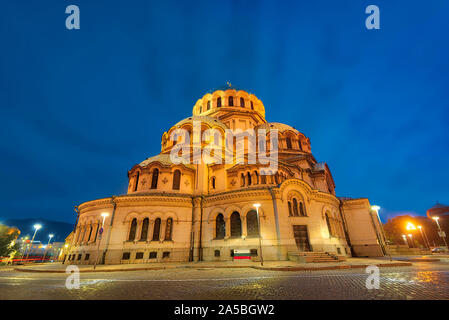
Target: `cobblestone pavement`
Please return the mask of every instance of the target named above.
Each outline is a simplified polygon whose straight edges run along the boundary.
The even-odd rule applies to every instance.
[[[409,267],[389,267],[380,269],[380,289],[366,289],[365,283],[368,275],[364,269],[300,272],[285,272],[258,270],[249,268],[237,269],[215,269],[209,268],[118,272],[80,273],[80,289],[69,290],[65,287],[66,275],[50,273],[29,273],[10,271],[0,273],[0,299],[164,299],[191,299],[198,300],[223,299],[381,299],[449,299],[449,263],[435,262],[431,263],[421,262]]]

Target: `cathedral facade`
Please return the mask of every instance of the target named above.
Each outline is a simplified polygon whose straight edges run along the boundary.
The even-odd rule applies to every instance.
[[[90,201],[77,206],[77,222],[64,263],[88,264],[99,263],[103,264],[233,260],[236,250],[250,252],[252,260],[259,260],[262,252],[263,260],[287,260],[313,253],[324,253],[337,258],[353,256],[382,256],[385,251],[385,239],[377,213],[366,198],[353,199],[336,197],[334,180],[326,163],[318,162],[312,154],[310,140],[301,132],[286,124],[266,122],[264,104],[253,94],[229,86],[204,95],[193,107],[193,115],[177,123],[161,136],[161,153],[137,164],[128,171],[129,184],[127,194]],[[251,149],[246,141],[227,147],[225,132],[245,131],[263,132],[268,142],[264,148]],[[200,152],[212,145],[220,146],[212,154],[230,155],[233,161],[193,161],[195,145]],[[257,157],[261,151],[275,155],[276,170],[267,170],[267,164],[247,161],[252,156]],[[186,151],[177,158],[184,161],[172,161],[175,148]],[[238,150],[243,150],[241,162],[235,162]],[[277,137],[276,150],[271,139],[275,133]],[[193,133],[199,124],[200,136]],[[215,133],[208,136],[203,134],[209,130]],[[183,130],[189,135],[177,134]],[[257,210],[254,204],[260,205]]]

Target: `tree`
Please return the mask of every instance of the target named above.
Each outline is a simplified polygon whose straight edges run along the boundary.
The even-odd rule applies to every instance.
[[[1,224],[0,225],[0,257],[6,257],[19,250],[19,244],[15,242],[21,232],[16,228],[14,227],[9,227],[5,225]]]

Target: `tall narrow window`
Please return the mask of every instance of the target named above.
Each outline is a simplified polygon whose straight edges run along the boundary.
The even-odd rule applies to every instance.
[[[254,171],[254,175],[255,179],[254,184],[259,184],[259,175],[257,171]]]
[[[249,171],[247,174],[247,177],[248,185],[249,187],[252,183],[251,179],[251,175]]]
[[[241,237],[242,233],[242,229],[240,216],[238,212],[233,212],[231,216],[231,237]]]
[[[251,109],[254,110],[254,106],[252,100],[250,104],[251,105]]]
[[[267,183],[266,180],[266,175],[261,175],[261,184],[266,184]]]
[[[244,98],[241,97],[240,100],[240,107],[245,107],[245,103]]]
[[[293,198],[293,208],[294,216],[299,216],[298,209],[298,204],[296,198]]]
[[[217,108],[221,107],[222,105],[221,97],[218,97],[217,100]]]
[[[215,177],[212,177],[212,189],[215,189],[215,185],[216,179]]]
[[[137,219],[135,218],[134,218],[131,223],[129,235],[128,241],[134,241],[136,236],[137,223]]]
[[[140,239],[141,241],[145,241],[147,240],[149,224],[149,218],[145,218],[143,221],[142,226],[141,236]]]
[[[172,234],[173,220],[172,218],[168,218],[166,222],[165,236],[164,239],[167,240],[172,240]]]
[[[300,149],[302,152],[302,144],[301,140],[298,140],[299,151]]]
[[[208,101],[207,102],[207,111],[211,110],[210,109],[211,104],[210,100]]]
[[[91,238],[93,228],[91,224],[89,227],[89,234],[87,242],[89,242]]]
[[[300,215],[302,216],[306,216],[303,202],[301,202],[299,203]]]
[[[288,206],[289,216],[292,216],[293,215],[292,210],[292,205],[290,201],[288,201]]]
[[[244,186],[245,184],[245,177],[244,173],[241,173],[241,186]]]
[[[156,167],[154,170],[153,168],[152,178],[151,189],[157,189],[157,187],[159,171]]]
[[[139,170],[136,175],[136,177],[134,191],[137,191],[139,181],[139,177],[140,175]]]
[[[155,241],[159,241],[160,239],[160,232],[161,220],[162,219],[158,218],[155,220],[154,227],[153,236],[152,240]]]
[[[225,223],[223,215],[221,213],[217,215],[216,220],[216,239],[224,239],[225,235]]]
[[[229,106],[234,106],[234,103],[233,98],[231,95],[228,100],[229,104]]]
[[[97,224],[95,234],[94,242],[96,242],[99,230],[99,224],[97,221]]]
[[[259,228],[258,224],[257,213],[255,210],[251,210],[247,215],[246,217],[247,227],[247,235],[250,236],[258,236],[259,234]]]
[[[291,138],[287,137],[289,138],[286,138],[286,141],[287,149],[292,149],[292,145]]]
[[[180,184],[181,174],[180,170],[175,170],[173,176],[173,182],[172,189],[175,190],[180,190]]]

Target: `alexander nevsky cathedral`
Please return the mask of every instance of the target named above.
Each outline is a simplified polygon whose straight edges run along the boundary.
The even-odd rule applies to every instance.
[[[64,259],[65,263],[84,264],[107,264],[202,261],[233,261],[237,252],[249,252],[250,260],[259,261],[262,253],[263,260],[289,260],[313,262],[344,259],[351,256],[383,256],[385,252],[385,239],[377,213],[366,198],[353,199],[335,196],[335,183],[328,165],[315,159],[309,138],[290,125],[266,122],[264,104],[253,94],[229,86],[205,95],[194,104],[192,116],[178,122],[161,136],[161,153],[138,163],[128,171],[129,184],[127,194],[85,202],[76,207],[78,216],[75,230],[68,238],[70,246]],[[261,132],[266,138],[266,144],[256,140],[257,148],[252,148],[247,140],[232,139],[229,146],[225,132]],[[259,161],[261,154],[269,155],[270,163]],[[200,161],[194,161],[196,150],[200,156]],[[204,161],[204,153],[213,161]]]

